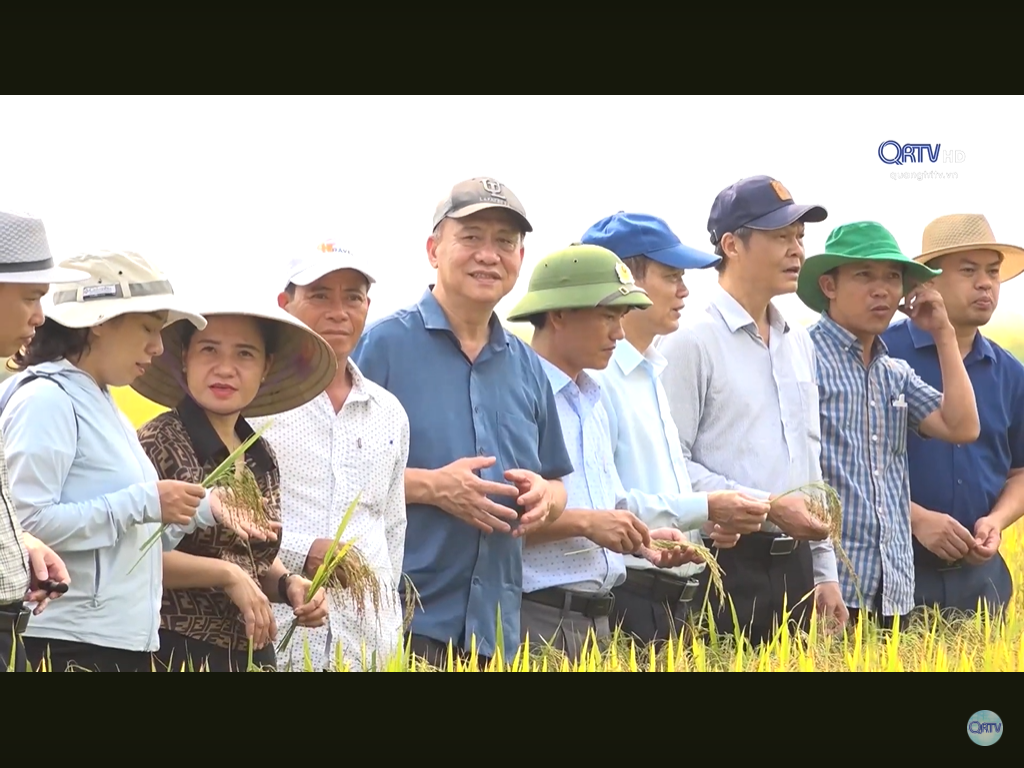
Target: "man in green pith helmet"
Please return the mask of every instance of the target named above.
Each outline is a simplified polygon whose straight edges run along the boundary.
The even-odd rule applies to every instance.
[[[652,304],[645,291],[636,285],[627,266],[612,252],[599,246],[574,244],[543,259],[534,267],[528,291],[509,316],[511,322],[528,321],[534,326],[532,346],[540,357],[555,394],[563,436],[575,471],[563,479],[569,500],[560,519],[525,537],[521,635],[533,645],[550,645],[576,660],[587,641],[602,643],[612,635],[610,620],[615,605],[611,589],[626,581],[624,554],[638,555],[659,567],[676,567],[696,560],[689,550],[653,548],[652,540],[688,541],[682,533],[674,528],[650,530],[637,516],[643,505],[665,504],[656,496],[623,489],[611,450],[608,416],[601,401],[601,387],[584,369],[600,370],[608,366],[617,343],[624,337],[622,318],[627,312],[644,310]]]
[[[823,253],[807,259],[799,274],[797,295],[809,307],[822,315],[809,330],[818,360],[821,419],[821,459],[823,479],[838,491],[842,505],[842,544],[857,578],[839,562],[840,586],[853,624],[861,611],[890,628],[896,615],[905,623],[914,606],[914,567],[910,514],[909,473],[906,450],[908,429],[923,436],[956,443],[973,442],[979,435],[979,421],[974,394],[941,295],[928,282],[941,273],[905,257],[890,232],[874,221],[842,225],[831,232]],[[905,361],[890,357],[881,336],[899,309],[935,338],[942,369],[943,394],[924,382]]]

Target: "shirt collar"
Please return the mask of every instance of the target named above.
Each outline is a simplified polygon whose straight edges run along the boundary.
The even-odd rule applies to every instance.
[[[860,356],[863,350],[860,342],[855,335],[835,322],[827,313],[822,313],[817,324],[827,338],[848,352],[853,352]],[[872,358],[888,355],[888,348],[881,336],[876,336],[872,352]]]
[[[657,349],[653,342],[643,354],[625,338],[616,343],[613,359],[625,376],[630,375],[637,367],[645,363],[655,377],[659,377],[667,366],[667,359]]]
[[[436,330],[444,331],[454,336],[454,332],[442,308],[433,295],[434,284],[430,284],[416,306],[423,320],[425,328],[429,331]],[[496,313],[492,312],[489,323],[490,327],[490,335],[489,346],[496,352],[504,351],[509,345],[509,340]]]
[[[596,397],[600,395],[600,386],[596,380],[585,371],[581,371],[576,382],[563,371],[546,359],[538,355],[553,390],[556,395],[571,385],[577,389],[582,395],[590,397]]]
[[[920,328],[909,319],[903,321],[907,327],[915,349],[919,349],[929,346],[935,346],[935,341],[930,333]],[[990,343],[981,332],[977,330],[969,357],[981,357],[996,360],[996,355]]]
[[[755,321],[733,296],[726,291],[720,284],[715,284],[710,291],[710,304],[716,308],[722,317],[730,331],[734,333],[738,330],[748,327],[756,327]],[[769,301],[768,310],[768,320],[771,327],[784,333],[788,333],[790,329],[789,323],[774,304]]]
[[[178,417],[189,436],[197,459],[202,466],[211,463],[218,465],[228,458],[229,451],[210,423],[204,410],[190,396],[186,396],[176,410]],[[272,471],[273,463],[261,437],[247,450],[246,455],[252,458],[262,472]],[[239,416],[236,425],[236,434],[242,442],[248,440],[255,432],[245,419]]]

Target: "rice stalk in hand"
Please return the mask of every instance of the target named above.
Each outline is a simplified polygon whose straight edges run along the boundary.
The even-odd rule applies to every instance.
[[[772,498],[776,499],[796,493],[800,493],[804,495],[807,508],[812,517],[826,524],[829,530],[829,538],[837,557],[846,568],[855,584],[855,588],[859,591],[859,580],[851,562],[841,543],[842,527],[842,506],[839,494],[830,484],[821,481],[806,484],[777,495]]]
[[[310,601],[321,588],[329,588],[334,583],[340,583],[344,577],[334,579],[335,573],[341,564],[347,557],[353,545],[353,540],[341,546],[340,541],[347,525],[358,504],[361,494],[360,490],[348,508],[339,525],[334,538],[321,564],[315,573],[306,596],[306,602]],[[277,653],[283,653],[287,647],[298,625],[297,619],[293,619],[277,648]]]
[[[372,604],[375,616],[379,617],[383,598],[380,582],[374,570],[368,565],[357,547],[352,546],[328,578],[325,587],[342,591],[343,598],[351,598],[358,615],[364,615],[367,602]]]
[[[252,489],[244,490],[246,484],[235,477],[238,472],[237,463],[271,424],[272,420],[265,423],[237,448],[202,481],[201,485],[208,490],[227,485],[234,502],[235,493],[230,487],[233,483],[242,487],[244,496],[250,496]],[[140,548],[142,555],[129,571],[129,575],[142,562],[149,550],[161,537],[169,525],[163,523],[158,529]],[[266,518],[262,493],[258,493],[259,501],[252,510],[241,510],[253,516],[254,520]],[[237,506],[232,503],[232,507]]]
[[[709,571],[709,578],[720,598],[724,600],[725,594],[723,580],[724,573],[715,555],[710,549],[699,543],[657,539],[652,539],[650,548],[658,550],[674,550],[683,549],[693,551]]]

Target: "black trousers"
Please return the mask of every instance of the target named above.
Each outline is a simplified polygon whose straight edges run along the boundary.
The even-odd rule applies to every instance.
[[[210,643],[194,639],[170,630],[159,629],[160,649],[154,656],[156,660],[156,672],[176,672],[185,671],[234,672],[246,672],[248,668],[248,651],[229,650]],[[276,671],[277,662],[275,649],[273,643],[269,643],[261,649],[253,649],[253,666],[266,671]]]
[[[770,641],[782,622],[784,598],[791,628],[809,630],[814,588],[813,563],[809,543],[801,541],[787,554],[771,554],[772,544],[778,535],[759,532],[742,535],[734,548],[715,550],[719,566],[724,573],[722,580],[725,598],[721,600],[713,584],[709,588],[710,572],[707,568],[698,576],[699,590],[694,602],[694,611],[700,611],[706,596],[713,615],[714,625],[711,629],[718,635],[734,636],[736,628],[732,616],[733,607],[742,632],[754,646]],[[699,618],[707,620],[707,615],[701,614]]]
[[[684,580],[674,575],[653,570],[628,569],[626,582],[612,590],[615,600],[612,627],[632,637],[638,645],[638,650],[652,644],[657,648],[670,639],[675,640],[684,632],[685,622],[692,603],[680,601],[687,597],[692,598],[698,591],[698,583],[693,580]]]
[[[22,603],[0,605],[0,673],[9,671],[22,672],[30,671],[29,664],[22,637],[22,633],[27,625],[30,614]]]
[[[68,641],[43,638],[25,637],[24,642],[27,654],[33,669],[39,672],[41,665],[46,664],[44,671],[63,672],[71,671],[112,672],[151,672],[153,663],[151,654],[147,652],[138,652]]]
[[[431,666],[441,669],[445,669],[447,665],[448,653],[448,643],[422,635],[409,634],[406,639],[406,646],[408,650]],[[465,665],[470,660],[468,650],[463,649],[453,642],[452,646],[453,658],[452,662],[454,668],[456,659],[461,660]],[[490,662],[490,658],[482,656],[478,652],[477,659],[478,668],[482,668]],[[511,663],[511,658],[505,661]]]

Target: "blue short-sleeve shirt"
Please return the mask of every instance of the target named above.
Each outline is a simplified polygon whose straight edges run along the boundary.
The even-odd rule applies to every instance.
[[[430,287],[417,304],[376,321],[367,328],[351,357],[364,375],[396,396],[407,412],[410,425],[409,468],[436,469],[467,456],[496,456],[496,464],[479,472],[484,479],[505,483],[504,471],[515,468],[531,470],[547,479],[560,479],[574,470],[562,436],[555,398],[539,357],[519,338],[505,332],[496,316],[492,316],[490,340],[472,364],[466,357]],[[497,641],[496,618],[500,606],[505,658],[510,660],[519,646],[522,585],[522,540],[500,532],[485,534],[435,506],[409,504],[404,569],[417,591],[422,608],[416,608],[410,631],[467,650],[474,635],[478,654],[492,657]],[[494,497],[495,502],[516,507],[511,497]]]
[[[911,499],[927,509],[948,514],[972,532],[978,519],[988,515],[1003,490],[1009,471],[1024,466],[1024,365],[1008,352],[978,332],[964,363],[975,392],[981,430],[977,441],[965,444],[951,444],[937,440],[924,440],[915,435],[909,436],[907,446],[909,461]],[[941,390],[942,380],[937,351],[932,336],[909,321],[903,320],[887,328],[883,338],[892,355],[907,360],[919,375],[934,388]]]

